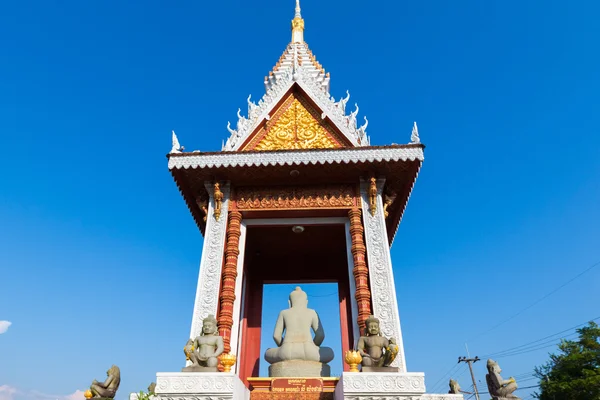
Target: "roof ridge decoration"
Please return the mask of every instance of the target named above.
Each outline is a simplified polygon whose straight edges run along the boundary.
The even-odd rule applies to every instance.
[[[269,120],[271,112],[294,85],[298,85],[310,98],[320,110],[322,119],[328,119],[345,137],[355,147],[370,146],[370,139],[367,135],[366,130],[369,121],[364,117],[365,123],[359,128],[357,118],[359,107],[355,104],[355,110],[346,116],[346,106],[350,98],[349,91],[346,97],[336,101],[329,92],[330,82],[330,76],[316,59],[304,39],[304,22],[302,18],[299,0],[296,0],[295,16],[292,22],[292,40],[288,45],[276,65],[265,79],[265,93],[258,103],[251,101],[251,96],[247,98],[248,108],[247,117],[241,115],[241,109],[238,109],[238,121],[234,130],[229,122],[227,126],[230,136],[222,147],[222,151],[240,151],[244,144],[263,122]]]

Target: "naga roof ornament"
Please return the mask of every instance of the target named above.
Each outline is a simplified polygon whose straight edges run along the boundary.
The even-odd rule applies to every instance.
[[[360,108],[355,104],[355,111],[346,115],[346,106],[350,97],[349,93],[343,98],[339,100],[334,99],[329,92],[330,86],[330,75],[316,59],[304,39],[304,20],[301,14],[300,1],[296,0],[295,14],[292,23],[292,36],[291,40],[273,69],[264,80],[266,93],[257,103],[253,102],[249,96],[247,100],[248,109],[247,116],[243,116],[238,109],[238,119],[235,129],[228,123],[227,128],[230,134],[222,149],[224,151],[238,151],[245,150],[244,146],[248,141],[266,122],[270,120],[276,108],[284,98],[288,97],[295,84],[305,93],[319,110],[321,122],[325,121],[336,129],[352,147],[362,147],[370,145],[370,139],[367,135],[366,130],[369,121],[364,117],[365,123],[359,127],[357,115]]]

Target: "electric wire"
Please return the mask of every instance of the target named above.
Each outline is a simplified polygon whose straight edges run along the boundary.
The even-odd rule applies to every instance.
[[[491,358],[498,355],[527,347],[531,345],[535,344],[539,342],[546,341],[549,339],[553,341],[559,338],[554,337],[564,333],[580,327],[587,324],[591,321],[595,321],[600,320],[600,316],[595,318],[579,324],[572,327],[556,333],[533,341],[522,345],[500,351],[492,353],[486,354],[480,358]],[[567,335],[568,337],[573,335]]]
[[[522,309],[508,318],[495,325],[489,329],[479,334],[470,340],[469,341],[474,340],[491,331],[497,328],[520,315],[524,312],[530,309],[552,295],[571,283],[583,275],[599,265],[600,265],[600,261],[598,261],[577,275],[561,285],[551,291],[534,302],[528,306]]]

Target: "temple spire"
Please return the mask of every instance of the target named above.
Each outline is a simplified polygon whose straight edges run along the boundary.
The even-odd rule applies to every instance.
[[[301,15],[300,1],[296,0],[295,16],[292,22],[292,43],[303,43],[304,41],[303,37],[304,27],[304,21]]]

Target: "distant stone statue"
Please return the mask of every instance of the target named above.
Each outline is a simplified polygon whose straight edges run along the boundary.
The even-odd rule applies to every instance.
[[[120,369],[114,364],[107,372],[107,379],[103,382],[93,381],[88,392],[86,392],[86,397],[100,398],[109,399],[114,399],[115,396],[120,384]]]
[[[461,392],[461,388],[457,381],[452,379],[450,379],[449,382],[449,387],[450,389],[448,393],[451,394],[460,394]]]
[[[330,368],[326,363],[330,362],[334,357],[333,349],[326,347],[320,347],[325,337],[323,326],[316,311],[307,307],[308,303],[307,295],[299,286],[289,296],[290,308],[281,311],[278,317],[274,331],[273,338],[278,347],[267,349],[264,357],[266,361],[272,364],[269,368],[269,376],[299,376],[303,377],[314,376],[330,376]],[[314,339],[311,332],[311,328],[314,333]]]
[[[520,398],[512,394],[517,388],[516,380],[512,377],[507,380],[503,379],[500,374],[502,371],[498,363],[491,359],[488,359],[487,364],[488,373],[486,376],[486,380],[489,393],[492,397],[493,400],[520,400]]]
[[[155,394],[156,390],[156,383],[152,381],[148,387],[148,393],[153,394]]]
[[[188,361],[192,361],[192,365],[183,368],[181,372],[218,372],[218,357],[224,352],[224,345],[223,338],[218,335],[217,321],[213,315],[210,315],[203,320],[202,334],[194,339],[189,339],[184,348],[184,352]]]
[[[397,355],[399,348],[394,338],[387,339],[380,334],[380,324],[379,319],[371,315],[365,322],[365,336],[361,336],[357,345],[357,349],[362,357],[362,372],[390,372],[393,370],[397,371],[397,368],[389,367]]]

